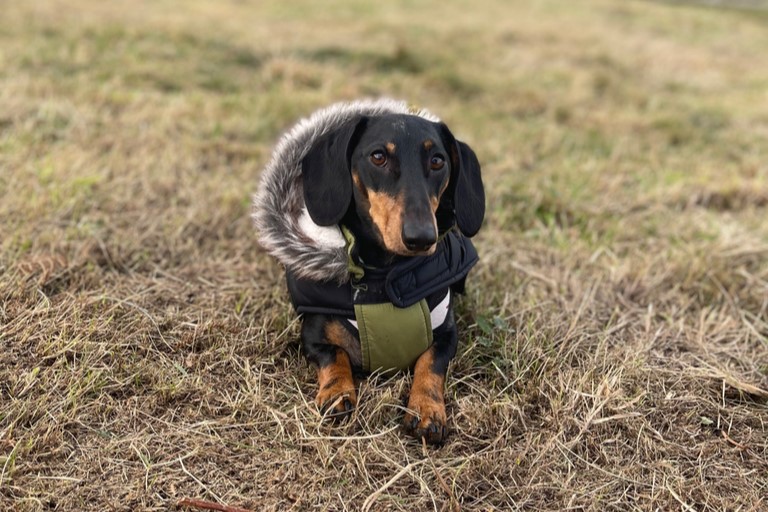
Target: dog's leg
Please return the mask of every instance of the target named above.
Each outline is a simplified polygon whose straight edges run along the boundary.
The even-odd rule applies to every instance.
[[[350,336],[339,323],[330,316],[320,315],[305,315],[302,326],[302,344],[307,359],[317,367],[317,372],[319,388],[316,398],[317,405],[322,413],[327,413],[330,418],[341,419],[349,415],[354,409],[356,405],[356,392],[349,355],[344,347],[348,345]]]
[[[453,313],[450,309],[445,324],[433,333],[433,344],[419,358],[415,366],[413,382],[407,407],[408,411],[404,418],[404,426],[409,433],[418,439],[423,438],[430,444],[441,444],[447,437],[447,421],[444,398],[444,388],[447,369],[449,362],[456,353],[458,336],[456,326],[453,317]]]

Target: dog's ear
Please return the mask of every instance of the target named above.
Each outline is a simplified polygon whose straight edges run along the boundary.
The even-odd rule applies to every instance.
[[[464,235],[471,237],[475,235],[481,227],[485,212],[485,195],[482,181],[480,164],[473,150],[466,144],[456,139],[444,123],[440,123],[439,127],[444,146],[450,154],[451,170],[450,180],[447,188],[444,192],[437,210],[436,215],[441,231],[452,226],[454,221]]]
[[[365,117],[357,117],[338,128],[324,135],[315,142],[301,162],[304,200],[311,219],[319,226],[329,226],[337,224],[347,211],[352,197],[352,183],[350,167],[350,156],[364,128],[366,121]]]

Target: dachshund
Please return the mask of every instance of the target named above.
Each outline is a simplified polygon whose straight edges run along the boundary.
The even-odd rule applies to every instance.
[[[349,257],[353,263],[367,269],[388,269],[417,260],[433,261],[440,250],[442,237],[452,231],[466,241],[480,229],[485,214],[485,198],[479,162],[473,150],[465,143],[457,141],[445,124],[409,114],[385,114],[376,116],[361,115],[317,139],[301,162],[304,201],[312,221],[319,226],[341,225],[355,243]],[[304,313],[301,330],[302,349],[309,362],[316,366],[319,387],[315,403],[328,416],[337,419],[348,416],[358,404],[354,377],[365,374],[360,325],[349,317],[331,313]],[[413,380],[403,424],[408,433],[431,444],[442,444],[448,432],[444,395],[447,367],[457,351],[458,335],[453,310],[453,295],[443,287],[441,291],[426,290],[434,326],[434,307],[442,306],[437,325],[431,332],[431,344],[414,359]],[[452,291],[463,291],[464,277],[450,287]],[[289,274],[289,290],[293,279]]]

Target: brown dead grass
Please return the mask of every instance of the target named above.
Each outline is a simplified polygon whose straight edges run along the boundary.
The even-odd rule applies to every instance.
[[[419,6],[324,3],[140,2],[131,7],[81,0],[64,3],[4,3],[0,32],[0,510],[169,510],[185,495],[261,510],[768,510],[768,230],[765,222],[768,191],[768,40],[764,17],[757,14],[633,2],[476,2]],[[333,100],[380,94],[402,97],[435,110],[481,155],[489,203],[487,222],[476,241],[482,258],[459,310],[462,343],[445,390],[452,433],[448,445],[428,450],[399,431],[410,376],[373,377],[359,385],[359,408],[348,425],[325,425],[313,403],[314,371],[303,362],[280,268],[258,248],[249,217],[251,197],[274,140],[298,117]]]

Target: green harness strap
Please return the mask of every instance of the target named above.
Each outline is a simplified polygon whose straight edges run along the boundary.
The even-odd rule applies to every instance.
[[[430,313],[426,300],[422,300],[407,308],[398,308],[390,303],[364,305],[354,304],[362,352],[364,371],[382,370],[386,375],[412,367],[420,355],[426,351],[433,341]]]
[[[368,372],[381,371],[386,375],[411,368],[421,354],[425,352],[433,342],[430,312],[426,300],[422,300],[406,308],[398,308],[391,303],[365,304],[353,304],[358,328],[363,360],[363,369]],[[342,224],[341,229],[347,243],[348,265],[353,287],[363,278],[365,271],[363,266],[355,262],[352,255],[355,241],[353,234]]]

